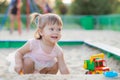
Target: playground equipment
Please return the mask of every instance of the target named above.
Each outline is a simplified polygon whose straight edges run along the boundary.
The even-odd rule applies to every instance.
[[[21,8],[18,8],[17,14],[18,20],[18,33],[21,34],[22,33],[21,30],[21,21],[20,23],[21,11],[20,12]],[[18,0],[18,5],[20,2],[20,0]]]
[[[2,29],[8,17],[8,15],[10,11],[12,4],[13,6],[14,0],[11,0],[11,2],[8,7],[2,20],[0,26],[0,31]],[[18,33],[21,34],[21,26],[20,19],[21,15],[20,12],[21,14],[20,8],[18,8],[17,13],[18,26]],[[20,0],[18,0],[18,3],[20,3]]]
[[[29,26],[30,22],[29,24],[30,20],[29,22],[29,16],[30,12],[39,12],[40,13],[39,7],[38,9],[37,6],[34,1],[35,0],[26,0],[26,14],[27,12],[26,19],[27,17],[26,22],[27,31],[29,31],[30,24]],[[11,0],[11,2],[8,7],[2,20],[0,23],[0,29],[1,31],[6,22],[8,17],[8,15],[10,11],[10,9],[14,0]],[[19,7],[17,13],[18,29],[18,33],[21,34],[22,32],[21,26],[22,26],[20,22],[21,16],[21,12]],[[18,3],[20,3],[20,0],[18,0]]]
[[[89,70],[85,73],[88,74],[102,74],[103,72],[110,71],[110,68],[108,67],[106,67],[106,61],[104,59],[104,54],[102,53],[100,54],[96,54],[91,56],[89,60],[84,60],[84,69],[85,69]]]

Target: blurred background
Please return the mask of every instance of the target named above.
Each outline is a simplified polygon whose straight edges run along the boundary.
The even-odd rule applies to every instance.
[[[64,40],[61,44],[64,50],[66,54],[65,53],[67,63],[71,70],[73,74],[75,73],[79,74],[83,73],[84,75],[84,70],[82,69],[83,65],[83,61],[87,59],[93,54],[101,53],[105,53],[106,54],[106,58],[108,65],[112,70],[116,70],[120,73],[120,21],[120,0],[0,0],[0,54],[2,54],[0,58],[1,63],[0,67],[3,72],[7,69],[8,65],[6,65],[5,59],[8,54],[13,52],[18,48],[24,44],[26,40],[33,38],[34,33],[36,28],[33,24],[30,24],[29,17],[30,14],[36,12],[43,14],[50,13],[55,13],[59,15],[62,19],[63,23],[63,29],[61,41]],[[107,51],[105,50],[94,48],[85,44],[83,44],[83,41],[89,41],[93,43],[96,42],[100,43],[105,44],[105,45],[99,45],[103,47],[101,48],[106,48],[107,44],[109,46]],[[112,52],[112,51],[117,52],[117,55]],[[63,46],[62,45],[66,45],[65,47]],[[110,58],[113,57],[115,58]],[[76,75],[75,78],[76,80]],[[95,79],[90,79],[93,80]]]
[[[75,29],[92,30],[111,30],[120,31],[120,14],[119,16],[120,10],[120,0],[25,0],[21,0],[22,4],[20,11],[20,15],[19,15],[22,22],[21,26],[19,26],[23,28],[21,29],[33,29],[34,27],[26,25],[28,24],[27,17],[30,14],[34,12],[38,12],[42,14],[46,13],[48,12],[44,12],[43,5],[42,5],[44,2],[47,3],[49,12],[56,13],[60,15],[63,21],[64,25],[64,29]],[[10,21],[9,12],[12,0],[0,0],[0,30],[9,30],[10,28]],[[15,22],[15,30],[19,29],[18,28],[19,23]],[[28,26],[29,28],[26,27]]]

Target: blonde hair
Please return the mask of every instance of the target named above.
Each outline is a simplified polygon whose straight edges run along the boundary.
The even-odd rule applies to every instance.
[[[57,15],[53,13],[41,14],[37,13],[33,13],[30,15],[31,19],[31,23],[34,23],[37,28],[36,32],[35,32],[34,36],[36,39],[40,39],[43,37],[38,33],[38,29],[42,29],[41,30],[47,25],[52,25],[57,24],[59,26],[63,26],[63,24],[61,18]]]

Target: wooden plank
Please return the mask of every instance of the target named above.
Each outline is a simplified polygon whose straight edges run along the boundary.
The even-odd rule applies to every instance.
[[[109,45],[98,42],[89,41],[85,41],[83,42],[91,46],[96,47],[98,48],[106,51],[116,55],[120,57],[120,49]]]

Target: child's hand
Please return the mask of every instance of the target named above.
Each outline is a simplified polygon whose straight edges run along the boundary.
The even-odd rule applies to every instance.
[[[19,75],[22,70],[23,68],[23,65],[17,64],[16,63],[15,70]]]

